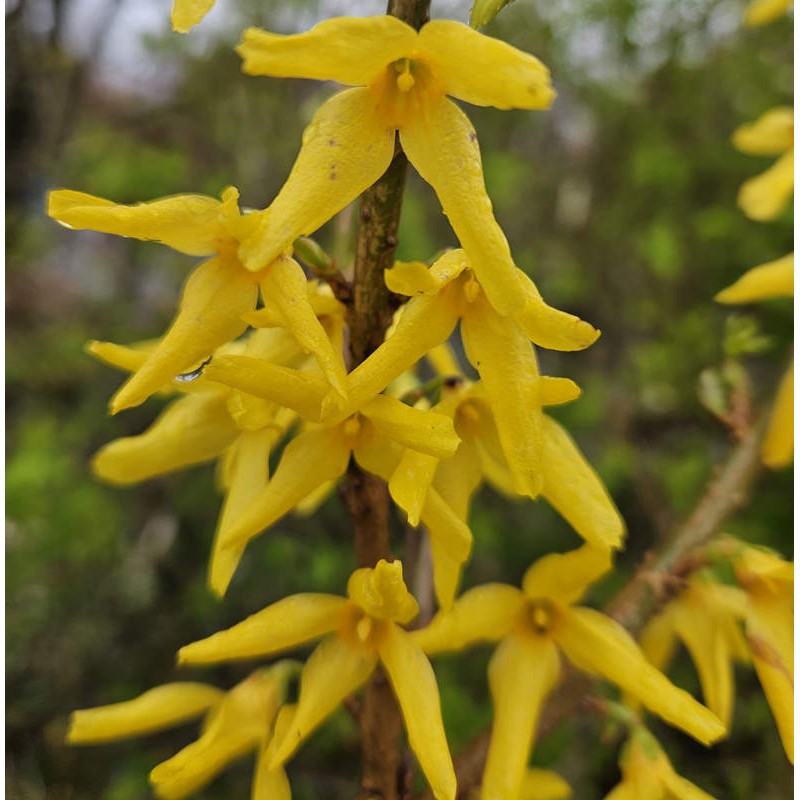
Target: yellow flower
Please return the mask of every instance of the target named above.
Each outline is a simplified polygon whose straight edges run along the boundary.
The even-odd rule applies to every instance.
[[[715,800],[712,796],[676,773],[671,764],[656,740],[647,730],[640,726],[635,726],[619,760],[623,776],[622,782],[606,796],[605,800]]]
[[[746,25],[753,27],[764,25],[776,19],[787,12],[788,8],[793,4],[793,0],[752,0],[746,8],[744,21]]]
[[[793,140],[793,109],[789,107],[778,107],[768,111],[753,123],[741,126],[733,135],[733,143],[736,148],[745,153],[758,156],[780,156],[777,162],[764,173],[748,180],[741,187],[738,198],[738,203],[745,214],[752,219],[762,221],[774,219],[783,209],[793,193],[794,179]]]
[[[271,766],[275,769],[291,757],[298,746],[342,701],[364,684],[380,662],[386,671],[403,714],[409,742],[437,799],[442,800],[455,798],[456,781],[442,723],[438,689],[431,665],[410,634],[401,628],[418,614],[418,605],[403,583],[402,563],[379,561],[375,568],[360,568],[351,575],[347,589],[348,598],[319,594],[297,594],[277,602],[231,628],[181,648],[178,657],[182,664],[203,664],[265,656],[287,650],[325,635],[303,668],[296,713],[272,756]]]
[[[747,596],[737,587],[722,585],[697,574],[689,580],[685,590],[645,626],[640,639],[640,646],[652,664],[664,671],[675,655],[678,638],[684,643],[698,671],[705,702],[724,724],[726,728],[730,728],[734,696],[733,661],[749,661],[749,653],[740,626],[747,613]]]
[[[568,800],[572,795],[572,790],[568,783],[556,773],[548,770],[529,768],[524,776],[519,800]]]
[[[793,296],[793,253],[779,259],[752,268],[733,284],[717,294],[715,298],[718,302],[729,303],[745,303],[768,299]],[[773,469],[789,465],[793,459],[793,441],[794,437],[793,424],[794,405],[793,396],[793,364],[785,374],[780,384],[771,417],[762,446],[762,461]]]
[[[185,33],[200,22],[205,17],[215,4],[217,0],[174,0],[171,16],[171,23],[174,30],[181,33]]]
[[[276,716],[283,701],[287,680],[300,669],[294,662],[283,661],[269,668],[256,671],[227,693],[200,683],[171,683],[153,689],[131,701],[73,712],[66,740],[72,744],[95,744],[149,733],[183,723],[205,713],[201,736],[197,740],[151,771],[150,780],[157,796],[166,800],[182,798],[202,788],[229,763],[252,751],[257,753],[258,763],[252,796],[253,800],[290,800],[291,794],[283,768],[271,764],[274,747],[269,747]]]
[[[474,588],[460,597],[449,612],[437,614],[428,626],[412,634],[426,653],[456,650],[478,641],[501,642],[490,661],[489,680],[494,706],[494,719],[481,796],[485,800],[515,798],[519,794],[541,706],[560,676],[559,651],[581,670],[602,676],[642,702],[650,710],[707,745],[724,734],[724,727],[714,714],[676,686],[648,662],[634,641],[621,626],[598,611],[575,605],[589,586],[611,568],[611,552],[586,545],[572,552],[545,556],[533,564],[524,575],[522,590],[502,584],[490,584]]]
[[[325,20],[304,34],[283,36],[256,29],[246,30],[239,51],[246,74],[333,80],[356,87],[337,94],[322,105],[304,134],[302,148],[290,175],[257,230],[242,244],[241,256],[251,269],[258,269],[281,253],[298,236],[313,232],[375,182],[385,172],[394,155],[396,130],[404,151],[423,179],[432,185],[457,236],[476,269],[493,306],[505,314],[519,310],[526,301],[532,303],[545,328],[574,329],[575,319],[546,305],[536,291],[525,291],[504,235],[494,217],[485,186],[476,134],[467,117],[446,95],[451,95],[473,104],[501,108],[547,108],[553,97],[548,70],[535,58],[456,22],[439,20],[427,23],[419,33],[393,16]]]
[[[222,192],[222,201],[203,195],[179,195],[141,204],[126,206],[78,192],[63,190],[50,192],[47,214],[68,227],[93,230],[162,243],[189,255],[213,257],[199,266],[186,281],[177,317],[157,348],[111,400],[112,413],[141,403],[175,377],[196,367],[223,344],[236,338],[248,327],[244,316],[255,308],[260,286],[265,304],[306,350],[314,354],[332,386],[339,392],[343,391],[345,375],[341,354],[335,352],[308,300],[305,275],[299,264],[280,254],[256,274],[244,268],[236,255],[239,242],[257,221],[253,215],[241,214],[238,207],[238,191],[231,187]]]

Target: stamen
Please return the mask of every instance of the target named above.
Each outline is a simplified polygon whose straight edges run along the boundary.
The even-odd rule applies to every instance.
[[[544,632],[549,626],[550,620],[550,616],[547,609],[541,605],[535,605],[531,612],[531,620],[535,629],[540,632]]]
[[[415,80],[411,72],[411,64],[409,59],[402,59],[395,64],[399,74],[396,81],[399,91],[404,92],[408,92],[415,84]]]
[[[365,616],[360,619],[356,625],[356,635],[359,641],[366,643],[372,631],[372,618]]]
[[[359,434],[361,427],[360,422],[357,416],[352,416],[344,422],[343,431],[347,437],[355,438]]]

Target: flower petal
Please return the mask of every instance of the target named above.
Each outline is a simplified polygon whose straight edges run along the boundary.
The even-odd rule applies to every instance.
[[[211,636],[182,647],[178,654],[178,664],[208,664],[274,654],[297,646],[326,634],[336,629],[349,602],[344,598],[331,595],[306,593],[293,595],[278,601],[234,626]]]
[[[742,184],[737,198],[739,206],[746,215],[753,220],[762,221],[772,220],[782,212],[793,193],[794,183],[794,165],[793,150],[784,155],[772,166],[764,172],[746,181]]]
[[[350,454],[347,444],[343,442],[337,431],[323,428],[306,431],[298,435],[286,447],[274,475],[263,492],[228,528],[220,545],[225,548],[239,548],[290,511],[296,504],[321,485],[342,475],[346,469]],[[226,587],[221,585],[212,587],[219,594],[223,594]]]
[[[522,590],[531,599],[546,598],[568,605],[577,602],[591,585],[610,570],[612,565],[612,555],[608,548],[597,548],[587,544],[574,550],[560,554],[556,553],[543,556],[530,566],[523,577]]]
[[[292,800],[291,789],[285,770],[281,766],[270,770],[270,758],[267,754],[267,750],[262,749],[258,757],[251,795],[251,800]]]
[[[128,485],[207,461],[220,455],[239,435],[239,431],[227,410],[226,398],[218,394],[204,393],[182,397],[170,405],[145,432],[137,436],[118,439],[102,447],[94,457],[92,466],[96,475],[104,480],[117,485]]]
[[[489,667],[489,681],[493,701],[494,715],[491,737],[483,777],[480,800],[505,800],[519,797],[542,704],[558,680],[560,669],[558,653],[552,642],[547,637],[511,635],[504,639],[492,657]]]
[[[310,656],[303,669],[300,681],[300,692],[296,711],[282,739],[277,745],[270,762],[272,769],[288,760],[304,739],[310,735],[339,704],[365,683],[375,668],[378,658],[377,653],[369,648],[360,646],[334,635],[323,640]]]
[[[571,402],[581,396],[581,389],[575,382],[570,379],[566,378],[546,376],[541,376],[540,383],[541,402],[543,406],[549,406],[560,405]]]
[[[508,635],[526,601],[523,593],[515,587],[497,583],[478,586],[462,594],[448,612],[438,612],[427,626],[413,632],[413,636],[418,645],[428,654],[458,650],[477,642],[495,642]]]
[[[158,340],[151,340],[140,344],[127,346],[103,341],[91,340],[85,347],[86,352],[108,365],[127,372],[135,372],[143,366],[150,354],[154,351],[158,344]]]
[[[787,12],[792,3],[792,0],[751,0],[745,12],[745,24],[751,27],[760,26],[768,23],[776,19]]]
[[[270,363],[260,358],[245,356],[230,355],[216,357],[204,368],[204,375],[209,380],[221,383],[251,395],[265,399],[291,409],[310,421],[318,420],[321,401],[329,389],[329,382],[307,371],[300,371]]]
[[[491,106],[503,110],[514,108],[541,109],[549,107],[555,95],[550,83],[550,72],[537,58],[521,51],[502,41],[482,34],[459,22],[448,20],[435,20],[426,24],[420,31],[419,48],[422,57],[443,87],[445,93],[479,106]]]
[[[573,607],[557,609],[551,634],[566,656],[581,670],[601,675],[638,699],[651,711],[669,723],[682,729],[702,743],[707,745],[725,735],[725,727],[713,713],[683,690],[676,687],[660,672],[648,662],[629,634],[617,623],[599,612],[586,608]]]
[[[410,634],[395,625],[390,625],[379,647],[380,658],[388,676],[402,713],[410,745],[431,788],[436,800],[456,800],[456,778],[447,742],[442,719],[439,694],[434,672],[429,661]]]
[[[769,110],[763,114],[754,122],[740,126],[734,133],[732,139],[733,145],[741,152],[758,156],[777,156],[787,151],[793,147],[794,124],[794,112],[791,106],[781,106]],[[778,0],[787,5],[786,0]]]
[[[393,472],[389,481],[389,492],[395,503],[407,513],[409,524],[415,527],[419,525],[420,518],[427,494],[440,461],[434,456],[406,448],[399,464]]]
[[[768,466],[775,469],[789,465],[793,459],[794,423],[793,363],[782,378],[777,394],[763,443],[761,454],[763,462]]]
[[[625,527],[621,516],[605,487],[565,429],[549,416],[542,415],[543,446],[542,465],[544,479],[542,495],[572,526],[587,542],[598,548],[621,548]]]
[[[178,313],[172,325],[148,360],[121,388],[111,400],[111,413],[138,405],[178,375],[185,372],[212,354],[217,347],[239,336],[248,327],[240,316],[255,307],[258,289],[254,279],[235,262],[216,258],[203,263],[193,272],[185,283]]]
[[[374,568],[365,567],[355,570],[348,579],[347,592],[349,599],[371,617],[406,624],[415,618],[419,612],[419,607],[415,599],[408,590],[403,578],[402,562],[398,560],[390,562],[380,559]]]
[[[471,498],[481,483],[482,477],[480,455],[474,439],[462,439],[458,449],[452,458],[440,461],[436,474],[434,482],[437,491],[460,519],[466,521],[468,517]]]
[[[260,270],[271,262],[297,238],[314,232],[368,188],[385,172],[394,155],[395,131],[384,124],[374,110],[374,103],[367,89],[352,89],[337,94],[321,106],[304,133],[302,148],[287,180],[264,216],[259,227],[240,247],[240,256],[249,270]]]
[[[458,447],[459,441],[454,429],[452,420],[444,415],[411,407],[388,395],[377,395],[362,408],[361,413],[371,421],[380,432],[388,438],[406,447],[440,458],[452,457]]]
[[[529,768],[523,779],[520,800],[568,800],[572,795],[572,790],[569,784],[559,775],[553,771],[535,768]]]
[[[542,418],[540,398],[540,385],[537,359],[532,345],[516,326],[508,324],[508,320],[498,315],[485,299],[479,297],[472,303],[468,312],[462,319],[461,330],[467,357],[480,374],[493,414],[506,460],[515,482],[517,493],[533,498],[537,497],[542,487]]]
[[[275,311],[283,326],[289,330],[304,350],[314,356],[323,372],[335,390],[345,398],[346,375],[342,354],[335,351],[308,298],[307,281],[300,265],[291,258],[280,256],[265,270],[261,284],[265,305]]]
[[[728,303],[746,303],[779,297],[791,297],[794,293],[793,285],[794,259],[793,253],[776,260],[760,265],[749,270],[733,284],[720,292],[714,298],[717,302]]]
[[[417,40],[417,33],[410,27],[393,16],[383,15],[363,18],[343,17],[322,21],[305,33],[290,35],[279,35],[255,28],[246,29],[237,51],[244,60],[242,68],[246,74],[326,80],[357,86],[370,84],[385,67],[413,51]]]
[[[172,27],[176,32],[185,33],[201,21],[215,4],[216,0],[174,0],[171,16],[171,23]]]
[[[148,691],[133,700],[74,712],[71,717],[66,741],[71,744],[89,744],[142,735],[181,723],[204,712],[224,697],[224,692],[202,683],[181,682],[166,684]]]
[[[221,232],[220,215],[223,204],[215,198],[203,195],[179,195],[133,205],[123,205],[84,193],[68,190],[51,191],[48,197],[48,215],[71,228],[85,229],[139,239],[159,242],[186,254],[198,256],[209,255],[217,251],[217,241]]]

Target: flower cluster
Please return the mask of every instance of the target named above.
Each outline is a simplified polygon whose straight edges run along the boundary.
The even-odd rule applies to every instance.
[[[256,673],[226,693],[198,684],[169,684],[128,703],[76,712],[68,738],[80,744],[146,732],[206,713],[200,739],[151,773],[154,790],[161,797],[182,797],[204,784],[229,761],[251,750],[258,756],[253,798],[291,796],[283,766],[332,711],[381,669],[388,677],[404,719],[410,745],[436,798],[452,800],[458,791],[430,655],[481,642],[499,643],[488,668],[495,718],[481,797],[508,800],[569,794],[559,777],[526,768],[540,710],[561,674],[561,659],[614,684],[654,713],[708,745],[724,735],[730,715],[727,698],[707,693],[710,710],[668,680],[618,624],[597,611],[577,605],[587,588],[608,571],[624,537],[624,523],[601,481],[564,428],[542,409],[576,399],[581,390],[569,379],[540,375],[536,347],[579,351],[600,335],[589,323],[547,304],[531,278],[517,268],[486,191],[476,132],[452,98],[500,109],[546,109],[554,97],[547,68],[534,57],[453,21],[432,21],[417,30],[391,16],[331,19],[295,36],[248,29],[238,49],[246,74],[336,81],[349,87],[323,103],[308,126],[292,171],[270,205],[244,212],[231,186],[219,198],[186,194],[128,206],[67,189],[51,192],[47,213],[66,226],[158,242],[204,260],[188,277],[174,322],[158,340],[126,346],[93,341],[92,354],[131,375],[111,400],[111,413],[141,404],[157,392],[176,396],[146,432],[109,443],[95,455],[94,470],[104,480],[125,486],[218,458],[225,497],[210,558],[209,585],[223,597],[248,544],[291,511],[312,508],[354,464],[385,481],[398,508],[430,537],[438,612],[427,627],[407,630],[420,609],[404,583],[402,563],[389,557],[354,570],[345,597],[301,592],[278,601],[233,627],[180,649],[181,666],[270,657],[322,639],[300,670],[298,702],[284,705],[286,680],[295,668],[283,662]],[[394,158],[398,141],[411,164],[433,188],[461,246],[428,262],[397,262],[385,274],[385,288],[404,300],[382,344],[357,365],[344,356],[351,307],[295,259],[302,242],[378,180]],[[511,496],[546,499],[587,543],[573,552],[545,556],[528,568],[521,589],[495,583],[459,594],[460,575],[472,548],[470,499],[484,482]],[[750,601],[744,620],[749,648],[771,701],[783,701],[786,689],[770,671],[782,669],[786,642],[771,629],[755,570],[742,566],[742,591]],[[625,781],[649,762],[652,777],[675,783],[666,757],[644,743],[641,734],[623,757],[625,780],[613,797],[626,797]],[[199,22],[214,2],[175,2],[172,24],[183,32]],[[785,188],[785,163],[742,201],[765,214],[765,195]],[[732,658],[748,649],[734,623],[720,632]],[[447,344],[458,327],[473,379]],[[426,384],[415,369],[425,358],[438,377]],[[270,476],[269,456],[280,446],[280,460]]]

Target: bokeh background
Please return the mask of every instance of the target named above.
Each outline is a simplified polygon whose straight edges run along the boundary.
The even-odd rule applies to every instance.
[[[340,593],[354,565],[348,521],[336,495],[312,519],[287,518],[251,544],[226,600],[218,603],[205,587],[204,574],[219,503],[211,465],[124,490],[101,485],[90,476],[89,458],[105,441],[143,431],[165,401],[157,399],[111,419],[105,405],[122,377],[84,354],[86,340],[136,341],[164,331],[193,260],[153,244],[62,229],[43,215],[46,190],[65,186],[129,203],[185,191],[217,194],[229,183],[240,187],[244,206],[265,207],[287,176],[305,124],[334,87],[313,82],[244,77],[232,47],[247,24],[291,33],[337,13],[382,14],[380,2],[223,0],[188,38],[169,31],[169,0],[6,0],[7,217],[7,708],[7,792],[12,799],[133,800],[149,796],[147,771],[195,737],[195,725],[135,741],[79,750],[62,744],[70,710],[130,698],[157,684],[186,677],[230,686],[249,672],[252,663],[181,673],[173,665],[177,647],[233,623],[285,594],[308,590]],[[689,513],[732,441],[730,433],[701,403],[700,375],[710,387],[732,361],[745,367],[756,406],[767,400],[789,358],[792,324],[790,301],[733,309],[714,305],[712,296],[751,266],[780,256],[792,249],[791,211],[769,225],[748,221],[735,205],[739,183],[770,163],[736,153],[728,142],[733,129],[774,105],[792,103],[792,18],[756,30],[743,29],[739,0],[516,0],[485,30],[541,57],[551,69],[559,97],[548,113],[468,108],[481,142],[488,188],[519,265],[533,275],[548,300],[597,324],[604,335],[588,352],[573,354],[542,353],[543,372],[573,377],[585,390],[580,400],[557,411],[606,482],[627,521],[630,536],[617,573],[594,591],[592,603],[608,600],[645,552]],[[740,668],[731,738],[709,751],[663,726],[653,723],[677,769],[721,800],[789,798],[792,776],[754,673]],[[463,583],[519,580],[526,566],[543,552],[570,549],[580,540],[545,503],[510,502],[485,489],[474,504],[475,552]],[[288,767],[299,800],[353,797],[358,776],[356,726],[343,709],[321,729]],[[602,743],[599,721],[581,718],[562,725],[536,747],[534,762],[560,770],[585,800],[602,797],[618,780],[615,739]],[[485,673],[489,648],[437,660],[447,730],[455,752],[491,719]],[[792,469],[760,476],[749,504],[726,529],[792,557]],[[455,241],[430,189],[412,174],[404,201],[399,258],[427,258]],[[207,800],[248,796],[252,762],[246,758],[198,795]],[[346,211],[318,237],[345,263],[352,220]],[[433,0],[433,15],[467,20],[468,0]],[[696,692],[696,675],[684,655],[669,674]],[[398,554],[406,535],[397,519]]]

